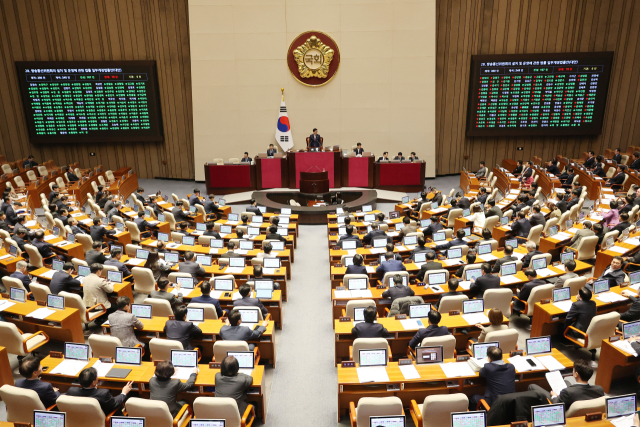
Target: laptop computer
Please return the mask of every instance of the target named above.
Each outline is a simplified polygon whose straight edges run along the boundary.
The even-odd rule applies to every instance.
[[[408,236],[403,238],[403,245],[416,245],[417,243],[417,236],[413,235],[415,236]]]
[[[89,361],[89,345],[84,344],[72,343],[65,342],[65,359],[69,359],[83,361]]]
[[[422,304],[410,305],[409,308],[409,317],[413,319],[416,318],[426,318],[431,310],[431,304],[426,303],[428,304]]]
[[[547,268],[547,259],[545,258],[539,258],[532,260],[531,265],[534,270],[544,269]]]
[[[406,420],[404,415],[399,415],[395,416],[370,416],[370,427],[405,427]]]
[[[52,269],[58,271],[62,271],[64,263],[62,261],[58,260],[53,260],[52,263]]]
[[[137,249],[136,252],[136,258],[139,259],[147,260],[149,255],[150,250],[141,249]]]
[[[164,259],[167,263],[172,264],[178,264],[179,262],[179,254],[177,253],[169,252],[165,252],[164,257]]]
[[[192,419],[190,422],[189,427],[225,427],[226,425],[226,420],[222,419]]]
[[[167,243],[165,242],[169,242],[169,235],[170,234],[166,233],[159,232],[158,235],[158,240]]]
[[[463,314],[479,313],[484,311],[484,300],[482,299],[474,299],[472,300],[463,301],[462,303],[463,309]]]
[[[501,226],[507,225],[509,222],[509,218],[505,216],[504,216],[500,218],[500,222]]]
[[[196,280],[192,277],[177,277],[176,280],[182,289],[194,289],[195,285],[196,285]]]
[[[609,285],[609,280],[605,279],[601,280],[598,280],[592,283],[593,292],[594,294],[605,293],[603,292],[608,292],[610,288]]]
[[[261,224],[265,221],[264,220],[263,216],[254,215],[251,219],[251,223],[254,224]]]
[[[109,271],[111,270],[107,271],[107,279],[112,282],[117,283],[122,283],[123,277],[123,276],[122,272],[118,271]]]
[[[212,257],[208,255],[198,255],[195,260],[203,266],[211,266],[212,264]]]
[[[183,236],[182,241],[182,245],[190,246],[194,246],[195,244],[195,237],[191,236]]]
[[[640,271],[636,271],[628,274],[629,275],[630,285],[632,285],[636,284],[640,282]]]
[[[480,267],[476,268],[473,268],[465,270],[464,277],[465,275],[464,280],[469,281],[473,279],[477,279],[477,278],[482,276],[482,271]]]
[[[110,427],[146,427],[145,418],[141,417],[132,417],[116,416],[112,416],[110,420]]]
[[[69,233],[67,234],[67,238],[66,240],[71,243],[75,243],[75,235],[71,233]]]
[[[230,213],[227,218],[228,221],[238,221],[239,219],[239,214],[234,213]]]
[[[448,249],[447,252],[447,258],[450,259],[457,259],[462,257],[462,248],[455,248],[451,249]]]
[[[265,206],[258,206],[259,211],[264,214],[265,212],[266,214],[267,208]]]
[[[443,230],[442,232],[439,232],[433,233],[433,242],[437,242],[446,240],[446,234]]]
[[[420,227],[423,228],[429,227],[432,224],[432,220],[430,219],[422,219],[420,222]]]
[[[447,273],[444,272],[440,273],[428,273],[427,276],[427,283],[430,285],[441,285],[446,283],[446,274]]]
[[[609,420],[619,417],[635,414],[636,410],[636,394],[629,394],[614,397],[610,397],[606,398],[606,418]]]
[[[374,222],[376,218],[375,214],[365,214],[363,220],[365,222]]]
[[[246,240],[240,240],[239,243],[239,249],[242,250],[246,250],[248,251],[253,250],[254,246],[254,244],[252,241]]]
[[[387,366],[388,358],[387,351],[388,351],[387,347],[382,349],[363,349],[359,350],[359,366],[362,367],[383,366]]]
[[[385,238],[377,238],[372,240],[372,245],[375,248],[382,248],[386,247],[387,241],[387,239]]]
[[[258,323],[259,319],[259,310],[255,309],[248,309],[236,308],[233,310],[237,310],[241,315],[241,319],[242,323],[249,323],[251,324]]]
[[[486,411],[470,411],[466,412],[451,412],[451,427],[486,427]]]
[[[215,277],[213,281],[214,289],[214,290],[219,291],[233,291],[233,279],[215,279]]]
[[[565,426],[565,411],[564,404],[552,404],[550,405],[531,406],[532,416],[532,427]]]
[[[152,317],[152,305],[148,304],[131,304],[131,311],[137,318],[144,319],[151,319]]]
[[[513,247],[514,249],[518,247],[518,240],[516,239],[507,239],[509,240],[505,240],[505,245],[508,245]]]
[[[219,249],[223,248],[224,244],[224,241],[221,239],[210,239],[209,242],[211,248]]]
[[[344,266],[347,267],[354,264],[353,261],[353,257],[346,257],[342,260],[344,260]]]
[[[479,244],[477,247],[477,251],[478,255],[483,256],[481,255],[490,254],[492,251],[492,247],[491,243],[485,243],[483,244]]]
[[[256,236],[260,234],[260,228],[258,227],[253,227],[249,226],[247,230],[247,234],[250,236]]]
[[[350,278],[347,282],[347,289],[350,290],[366,290],[367,288],[367,279],[365,278]]]
[[[363,205],[362,207],[362,211],[365,213],[372,212],[373,210],[372,205]]]
[[[567,251],[569,252],[565,252],[561,253],[560,257],[561,259],[561,263],[564,264],[569,261],[573,261],[575,258],[575,253],[572,251]]]
[[[235,357],[238,362],[240,370],[253,370],[255,361],[254,356],[254,352],[250,351],[227,351],[227,357],[231,356]]]
[[[176,374],[180,375],[180,371],[186,370],[190,372],[197,366],[198,356],[198,352],[195,350],[179,350],[171,349],[171,360],[175,369],[174,378]]]
[[[135,365],[141,365],[142,348],[138,347],[124,347],[116,346],[115,362],[116,364]],[[111,377],[111,371],[106,377]],[[124,378],[127,376],[119,377],[120,378]]]
[[[510,263],[506,264],[502,264],[500,267],[500,276],[505,276],[512,275],[516,274],[517,270],[517,265],[514,263]]]
[[[426,261],[426,252],[418,252],[413,255],[414,263],[425,263]]]
[[[281,251],[285,250],[285,242],[277,241],[272,241],[271,243],[272,247],[272,251]]]
[[[222,235],[231,234],[232,232],[232,226],[228,225],[221,225],[220,228],[220,234]]]
[[[33,427],[66,427],[66,413],[64,412],[46,411],[34,410],[34,420]]]
[[[569,300],[571,299],[571,288],[567,287],[562,287],[564,288],[557,288],[552,290],[553,294],[552,296],[553,298],[553,303],[557,302]]]
[[[280,268],[281,266],[281,259],[276,257],[277,258],[263,258],[263,267],[266,268]]]
[[[200,323],[204,321],[204,308],[187,307],[187,313],[186,320],[195,323]]]
[[[64,301],[64,297],[51,294],[47,294],[47,306],[48,308],[59,309],[64,309],[65,306]]]
[[[229,259],[229,267],[245,267],[245,260],[244,258],[236,257],[232,257],[230,258]]]
[[[282,215],[291,215],[291,208],[281,208],[280,213]]]
[[[526,339],[526,352],[527,356],[530,356],[543,354],[547,354],[551,353],[551,336],[540,337],[530,338]]]
[[[443,363],[443,346],[428,346],[422,347],[418,346],[415,351],[416,357],[416,363],[418,364]]]

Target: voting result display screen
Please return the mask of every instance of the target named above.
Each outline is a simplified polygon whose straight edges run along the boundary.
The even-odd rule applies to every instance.
[[[96,61],[40,62],[16,62],[18,76],[31,143],[88,143],[111,142],[160,142],[164,141],[158,91],[155,61]]]
[[[473,55],[470,76],[469,96],[466,135],[471,136],[572,135],[596,135],[601,133],[613,56],[613,52],[590,52],[585,53],[519,54],[497,55]]]

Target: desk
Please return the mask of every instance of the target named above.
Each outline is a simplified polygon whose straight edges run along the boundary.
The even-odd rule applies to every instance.
[[[582,186],[586,186],[587,188],[588,197],[592,200],[598,200],[600,193],[600,186],[605,184],[607,182],[605,180],[596,176],[592,176],[580,166],[576,164],[573,168],[575,174],[579,177],[578,180]],[[561,171],[563,167],[567,167],[569,163],[566,158],[564,158],[558,154],[557,159],[559,164],[559,168]]]
[[[324,194],[329,192],[329,171],[301,171],[299,174],[299,187],[301,193]]]
[[[463,170],[460,175],[460,187],[464,192],[468,192],[471,190],[478,190],[480,186],[480,182],[475,175]]]
[[[542,171],[542,169],[538,166],[536,166],[537,174],[539,177],[537,182],[544,196],[549,200],[551,193],[552,195],[556,188],[562,187],[561,181],[556,176],[552,177],[548,176],[546,172]]]
[[[408,162],[396,163],[374,163],[374,188],[379,188],[393,191],[418,192],[424,188],[426,165],[424,161],[421,160],[413,163]]]
[[[375,158],[370,154],[366,156],[366,151],[362,157],[342,157],[342,182],[344,187],[350,187],[373,188],[374,184],[374,162]]]
[[[133,300],[132,283],[127,281],[123,281],[123,283],[114,283],[114,289],[113,296],[110,296],[109,299],[114,306],[118,297],[125,296],[129,297],[132,302]],[[52,270],[46,267],[44,268],[40,268],[30,272],[30,274],[38,278],[38,282],[49,286],[52,279],[42,276]]]
[[[636,378],[635,369],[640,366],[640,359],[612,345],[608,339],[603,340],[600,352],[600,361],[606,361],[599,364],[595,380],[595,385],[599,385],[603,387],[605,393],[609,393],[612,381],[619,378],[632,376]]]
[[[13,374],[8,357],[8,353],[5,347],[0,347],[0,387],[6,384],[14,386]]]
[[[256,189],[260,190],[272,188],[289,188],[288,173],[288,160],[285,154],[278,153],[273,157],[267,157],[266,154],[259,154],[257,159],[255,160],[256,166]]]
[[[244,164],[232,165],[230,164],[220,165],[212,163],[205,163],[204,165],[207,193],[211,194],[215,193],[220,194],[229,194],[239,192],[252,190],[256,188],[256,168],[254,164]]]
[[[447,378],[438,364],[426,364],[416,365],[416,369],[420,375],[420,379],[406,380],[399,368],[397,362],[390,362],[386,368],[389,378],[389,382],[372,383],[360,384],[356,368],[343,368],[338,365],[338,417],[347,414],[350,402],[357,403],[361,397],[379,397],[396,396],[401,399],[404,407],[409,407],[412,399],[422,403],[426,396],[437,394],[464,393],[469,396],[483,393],[485,389],[484,381],[476,374],[470,377]],[[530,384],[538,384],[548,388],[545,376],[546,370],[516,372],[518,379],[516,383],[516,391],[526,391]],[[551,354],[562,364],[567,368],[573,368],[573,362],[556,349],[553,349]],[[454,381],[458,385],[453,387],[447,387],[446,381]],[[396,385],[396,390],[387,390],[387,385]],[[455,362],[455,359],[445,359],[446,363]],[[503,360],[507,361],[509,357],[505,355]],[[472,384],[465,380],[473,380]]]
[[[288,156],[289,176],[289,188],[300,188],[300,172],[319,172],[324,171],[328,172],[329,188],[338,188],[342,187],[342,172],[341,151],[332,151],[322,152],[289,152]]]

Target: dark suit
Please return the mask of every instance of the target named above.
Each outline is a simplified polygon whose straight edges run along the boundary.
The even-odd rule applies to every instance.
[[[497,216],[502,219],[503,213],[499,206],[494,206],[487,210],[486,214],[485,212],[485,217],[488,218],[492,216]]]
[[[622,172],[616,175],[608,180],[608,184],[612,186],[615,185],[619,186],[623,184],[625,178],[625,174]]]
[[[546,220],[543,214],[541,213],[534,213],[529,219],[529,220],[531,227],[536,227],[534,226],[541,225],[544,227],[545,223],[546,225]]]
[[[75,225],[74,226],[70,226],[71,229],[73,234],[75,235],[80,234],[86,234],[84,230],[82,230],[79,226]]]
[[[554,175],[560,175],[560,171],[558,167],[557,166],[552,164],[552,165],[547,168],[547,172]]]
[[[627,322],[632,321],[640,320],[640,299],[632,296],[628,298],[633,302],[629,309],[625,312],[621,314],[620,320],[627,321]]]
[[[614,157],[613,155],[612,160],[616,161],[618,164],[621,163],[622,159],[622,155],[620,154],[614,154]]]
[[[86,262],[90,266],[95,263],[103,264],[105,263],[107,259],[105,255],[100,251],[93,249],[91,249],[86,252],[85,257]]]
[[[338,242],[338,246],[342,247],[342,242],[346,240],[355,240],[356,242],[356,247],[363,247],[362,241],[361,241],[357,235],[350,235],[349,234],[341,236]]]
[[[186,221],[189,219],[189,215],[183,211],[180,207],[175,207],[170,211],[173,215],[176,222],[181,222]]]
[[[258,340],[261,336],[267,329],[263,326],[259,325],[253,330],[246,326],[240,325],[236,326],[228,325],[223,325],[220,330],[220,337],[222,340],[239,341],[246,341],[246,342]],[[249,347],[252,352],[255,347],[255,344],[249,343]]]
[[[108,389],[86,388],[72,387],[67,391],[66,395],[70,396],[87,397],[95,398],[99,403],[105,415],[107,415],[125,402],[127,398],[127,396],[123,394],[119,394],[114,398]]]
[[[207,200],[204,204],[204,208],[206,213],[208,214],[219,213],[220,211],[219,207],[213,202],[215,201]]]
[[[517,165],[512,172],[512,174],[517,175],[521,173],[522,173],[523,167],[522,165]]]
[[[563,331],[570,325],[586,333],[586,331],[592,319],[596,314],[596,304],[594,300],[586,301],[581,300],[573,303],[568,313],[567,314],[564,326]],[[574,335],[583,338],[583,336],[578,334]]]
[[[394,259],[393,260],[389,260],[381,263],[376,269],[376,273],[382,274],[383,278],[385,273],[389,272],[402,271],[406,271],[406,268],[402,262]]]
[[[164,381],[154,376],[149,380],[150,394],[150,399],[153,400],[164,401],[168,407],[172,417],[176,417],[182,406],[177,401],[178,394],[188,390],[194,385],[197,377],[197,373],[192,373],[186,383],[182,383],[180,379],[171,379]]]
[[[362,155],[364,151],[364,149],[360,148],[356,148],[352,151],[357,155]]]
[[[462,197],[457,201],[456,206],[457,208],[464,209],[469,209],[471,204],[469,199],[465,197]]]
[[[365,235],[362,240],[363,244],[372,244],[373,239],[382,237],[386,238],[388,243],[391,243],[392,241],[389,237],[388,239],[386,232],[382,230],[372,230],[372,231]]]
[[[427,272],[427,271],[432,270],[440,270],[444,268],[443,265],[437,262],[433,261],[429,261],[422,265],[420,270],[417,274],[417,279],[422,282],[424,279]]]
[[[215,393],[216,397],[229,397],[235,399],[236,401],[239,413],[243,415],[248,405],[247,400],[247,390],[252,386],[253,378],[243,373],[239,373],[235,376],[223,376],[221,372],[215,374]]]
[[[595,163],[595,158],[593,157],[588,157],[583,164],[584,167],[588,168],[592,167]]]
[[[415,351],[416,346],[420,345],[423,339],[429,337],[436,337],[440,336],[451,335],[447,327],[443,326],[430,325],[426,328],[420,328],[416,333],[409,343],[409,347]],[[423,318],[423,322],[427,321]]]
[[[542,254],[542,252],[538,250],[531,251],[533,252],[528,253],[521,259],[522,263],[522,267],[523,269],[529,267],[530,261],[531,263],[531,258],[536,255]]]
[[[564,178],[563,185],[568,186],[570,186],[573,182],[575,175],[576,174],[571,173],[570,175],[569,173],[565,179]]]
[[[397,156],[396,156],[392,159],[394,160],[398,160],[402,161],[406,159],[405,158],[404,156],[401,157]]]
[[[501,265],[506,263],[513,262],[518,260],[518,258],[513,256],[502,256],[504,257],[497,259],[492,269],[492,273],[499,273]]]
[[[640,169],[640,159],[635,159],[630,166],[631,169],[636,169],[634,170]]]
[[[12,237],[20,249],[21,251],[26,252],[25,244],[26,244],[25,240],[20,237],[16,235],[13,235]]]
[[[103,242],[103,240],[104,236],[116,234],[116,230],[108,230],[104,227],[100,225],[92,225],[90,228],[90,233],[91,237],[94,242]]]
[[[476,198],[477,202],[481,203],[483,205],[485,204],[487,199],[488,199],[488,195],[486,194],[479,194]]]
[[[321,136],[318,134],[311,134],[309,138],[309,147],[312,148],[318,148],[322,146]]]
[[[73,289],[80,289],[81,285],[80,281],[76,280],[69,274],[63,271],[58,271],[53,274],[50,284],[50,290],[52,294],[57,295],[62,291],[69,292]]]
[[[602,178],[606,177],[606,173],[601,165],[602,164],[598,164],[593,170],[594,175],[596,175]]]
[[[136,199],[142,203],[144,205],[148,204],[147,203],[147,202],[141,194],[136,193],[135,195]]]
[[[511,229],[514,235],[518,237],[528,237],[531,227],[529,220],[525,218],[519,219],[513,222]]]
[[[46,258],[51,256],[55,254],[51,248],[54,246],[48,243],[43,240],[41,241],[34,239],[32,243],[36,247],[43,258]]]
[[[20,280],[29,293],[30,291],[30,282],[29,276],[22,273],[18,271],[14,271],[10,276],[11,278],[15,278]]]
[[[426,228],[423,231],[424,236],[429,236],[434,234],[435,233],[444,229],[444,227],[441,223],[436,220],[436,221],[431,224]]]
[[[380,156],[377,160],[377,162],[385,161],[389,161],[390,160],[389,158],[385,158],[381,156],[381,158]]]
[[[387,337],[388,333],[387,329],[382,325],[378,323],[369,323],[365,321],[357,324],[353,327],[351,333],[357,338],[366,338]]]
[[[277,152],[278,151],[274,148],[275,149],[268,149],[267,152],[267,156],[274,156]]]
[[[390,298],[392,303],[398,298],[410,296],[414,296],[415,292],[408,286],[401,285],[403,286],[390,287],[382,293],[382,298]]]
[[[196,194],[192,194],[189,199],[190,206],[203,205],[203,204]]]
[[[474,283],[471,283],[470,288],[471,293],[477,298],[482,298],[485,291],[489,289],[496,289],[500,288],[500,278],[489,273],[484,275],[477,278]]]
[[[191,303],[211,304],[214,305],[217,315],[219,318],[223,316],[224,313],[220,305],[219,300],[213,298],[209,295],[200,295],[202,296],[192,298]]]
[[[14,225],[19,221],[19,218],[14,209],[13,206],[9,206],[5,212],[6,216],[6,220],[10,223],[9,224],[13,226]]]
[[[176,340],[181,342],[185,350],[192,350],[191,339],[200,337],[202,334],[202,330],[191,322],[190,321],[176,320],[168,320],[165,325],[164,329],[167,339]]]
[[[598,385],[580,384],[576,383],[570,385],[566,388],[562,390],[559,396],[551,397],[550,393],[536,385],[530,385],[529,389],[536,392],[543,400],[550,399],[553,404],[559,403],[563,403],[564,405],[565,412],[568,411],[572,404],[577,401],[588,400],[595,399],[604,396],[604,391],[602,387]]]
[[[618,230],[620,234],[626,229],[630,227],[631,224],[627,221],[622,221],[624,222],[620,222],[611,230],[613,231]]]
[[[136,224],[140,232],[142,233],[154,227],[149,222],[148,223],[144,217],[137,217],[139,218],[135,218],[133,222]]]
[[[367,270],[365,266],[358,266],[354,264],[349,266],[348,266],[346,271],[345,274],[367,274]]]
[[[283,236],[280,235],[276,233],[268,233],[265,238],[265,240],[276,240],[284,242],[287,242],[287,239]]]
[[[528,299],[533,289],[534,288],[541,285],[547,285],[548,283],[541,279],[533,279],[524,285],[518,294],[517,297],[521,300],[526,302]],[[520,301],[514,300],[513,308],[520,311],[524,310],[524,305]]]
[[[197,278],[198,276],[203,277],[206,273],[203,267],[200,266],[197,262],[191,261],[185,261],[178,264],[178,271],[182,273],[187,273],[192,275],[192,277]]]
[[[445,250],[451,248],[449,247],[457,246],[468,245],[467,242],[462,239],[455,238],[455,239],[446,242],[442,244],[438,245],[433,249],[438,250]]]
[[[480,399],[485,399],[488,405],[492,404],[498,396],[515,392],[515,384],[516,374],[514,365],[500,361],[485,364],[480,370],[479,376],[486,379],[486,388],[484,396],[478,395],[474,395],[470,400],[470,406],[474,411]]]
[[[250,206],[246,208],[246,212],[253,213],[258,216],[262,216],[262,213],[257,206]]]
[[[3,230],[9,233],[11,233],[12,230],[9,227],[9,226],[5,220],[1,220],[0,223],[0,230]]]
[[[234,301],[233,304],[234,307],[243,307],[247,306],[256,307],[260,308],[260,312],[261,311],[264,319],[268,314],[268,310],[264,306],[260,300],[256,298],[251,298],[248,296]]]
[[[209,231],[205,231],[203,234],[203,236],[211,236],[218,240],[222,238],[221,237],[219,233],[216,231],[213,230]]]
[[[568,205],[566,201],[564,200],[560,200],[556,205],[562,214],[568,210]]]
[[[67,172],[67,177],[69,181],[70,182],[74,182],[79,181],[79,178],[72,172]]]
[[[124,277],[131,275],[131,272],[124,263],[112,258],[109,259],[104,262],[104,265],[108,265],[117,267],[119,271],[123,274],[123,278]]]
[[[32,379],[21,379],[16,381],[15,385],[20,388],[32,390],[36,392],[41,401],[45,407],[49,407],[55,404],[57,399],[60,395],[60,392],[55,391],[50,383],[42,381],[39,379],[30,380]]]

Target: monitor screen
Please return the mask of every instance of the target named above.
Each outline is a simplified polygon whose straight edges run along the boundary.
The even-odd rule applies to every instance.
[[[538,427],[553,426],[557,425],[561,426],[565,425],[565,419],[564,404],[553,404],[551,405],[531,406],[532,414],[532,427]]]
[[[403,197],[402,198],[402,204],[404,204],[408,203],[410,199],[409,196],[405,196]]]
[[[434,346],[422,347],[418,346],[416,349],[416,364],[443,363],[443,346]]]
[[[222,239],[210,239],[209,242],[211,248],[215,248],[218,249],[223,248],[224,242]]]
[[[251,223],[256,224],[262,224],[263,222],[263,217],[261,216],[254,215],[251,220]]]
[[[280,212],[282,216],[283,215],[291,215],[291,208],[281,208]]]
[[[434,210],[438,208],[438,203],[436,202],[432,202],[431,205],[431,210]]]
[[[574,259],[575,255],[574,252],[570,251],[566,252],[561,253],[561,262],[564,264],[569,261],[575,260]]]
[[[251,236],[256,236],[260,234],[260,228],[258,227],[248,227],[247,232],[248,235]]]
[[[123,278],[122,276],[122,272],[118,271],[107,271],[107,279],[110,281],[117,283],[122,283]]]
[[[426,252],[417,252],[419,253],[415,253],[413,257],[414,259],[414,263],[422,263],[426,262]]]
[[[463,301],[463,314],[477,313],[485,311],[484,310],[484,303],[483,299],[473,299],[471,300]]]
[[[608,279],[603,279],[605,280],[600,280],[593,282],[592,286],[595,294],[601,293],[610,291],[609,290],[609,283]]]
[[[65,359],[70,359],[88,361],[89,359],[89,345],[84,344],[70,343],[66,342],[65,345]]]
[[[364,221],[367,222],[374,222],[376,217],[375,218],[375,214],[368,214],[364,215]]]
[[[64,309],[64,297],[51,294],[47,294],[47,307],[57,309]]]
[[[369,427],[405,427],[405,415],[399,415],[397,416],[370,416],[370,423]]]
[[[186,319],[187,321],[196,322],[203,322],[204,320],[204,308],[197,308],[187,307],[187,315]]]
[[[337,216],[337,223],[339,224],[343,224],[346,217],[344,216]]]
[[[240,313],[241,315],[241,319],[243,323],[257,323],[259,320],[259,310],[255,309],[237,309]]]
[[[66,427],[66,413],[62,412],[46,411],[34,410],[34,427]]]
[[[505,245],[508,245],[513,247],[514,249],[518,247],[518,240],[516,239],[510,239],[505,241]]]
[[[446,240],[446,234],[443,230],[443,232],[439,232],[433,233],[433,241],[435,242],[442,241]]]
[[[378,239],[373,239],[373,247],[376,248],[381,248],[385,247],[387,243],[387,239],[385,238],[376,238]]]
[[[404,237],[403,242],[404,245],[416,245],[417,243],[417,236],[413,235],[415,236],[410,236]]]
[[[281,266],[281,262],[280,258],[263,258],[263,267],[266,268],[280,268]]]
[[[191,236],[183,236],[182,240],[182,244],[185,245],[190,246],[194,246],[195,244],[195,237]]]
[[[469,281],[473,279],[477,279],[477,278],[482,276],[482,272],[481,268],[473,268],[465,270],[465,280]]]
[[[257,290],[263,290],[261,289],[268,290],[273,290],[274,288],[274,281],[270,279],[255,279],[254,282],[254,288]]]
[[[136,252],[136,258],[140,259],[144,259],[144,260],[148,259],[149,251],[150,250],[141,249],[137,249]]]
[[[220,228],[220,233],[224,235],[233,233],[232,232],[232,226],[228,225],[221,225]]]
[[[229,258],[229,266],[232,267],[245,267],[245,260],[244,258],[236,257],[233,257]]]
[[[462,248],[455,248],[447,250],[447,257],[448,259],[452,259],[461,258],[462,256]]]
[[[159,241],[168,242],[169,240],[169,234],[167,233],[158,232],[158,239]]]
[[[503,225],[507,225],[509,222],[509,218],[505,216],[504,216],[500,218],[500,224]]]
[[[165,215],[161,213],[157,215],[157,217],[158,221],[163,222],[165,222]]]
[[[226,204],[226,200],[221,198],[218,201],[219,206],[225,206]]]
[[[360,349],[359,352],[359,367],[376,366],[386,366],[388,361],[387,349]]]
[[[198,352],[195,350],[175,350],[171,349],[171,361],[175,367],[181,367],[194,368],[197,366],[197,362]]]
[[[517,266],[515,263],[507,263],[509,264],[504,264],[500,266],[500,275],[503,276],[511,275],[516,274]]]
[[[462,216],[465,217],[470,216],[471,212],[470,213],[470,209],[463,209],[463,211]]]
[[[62,261],[58,260],[53,260],[52,263],[52,269],[58,271],[59,271],[63,270],[63,266],[64,264]]]
[[[195,281],[193,277],[177,277],[176,279],[181,288],[186,289],[193,289],[195,286]]]
[[[178,263],[179,261],[179,253],[167,252],[164,255],[164,260],[169,263]]]
[[[229,351],[226,356],[232,356],[236,358],[239,364],[239,369],[254,369],[254,356],[255,358],[254,352],[250,351],[242,351],[244,352],[236,351]]]
[[[142,347],[116,347],[115,362],[116,364],[120,364],[141,365]]]
[[[470,411],[468,412],[455,412],[451,413],[451,427],[486,427],[486,411]]]
[[[531,264],[533,269],[536,270],[543,269],[547,268],[547,259],[545,258],[538,258],[533,260],[532,260]]]
[[[491,243],[487,243],[485,244],[479,244],[477,249],[478,253],[478,255],[490,254],[492,251],[492,247]]]
[[[428,284],[433,285],[440,285],[446,283],[446,274],[447,273],[444,272],[440,273],[429,273],[428,276]]]
[[[336,213],[339,214],[340,214],[344,213],[343,208],[337,207],[336,209]]]
[[[556,302],[563,301],[571,299],[571,289],[568,287],[562,287],[564,288],[559,288],[553,289],[553,302]]]
[[[273,252],[274,251],[284,251],[285,249],[285,242],[277,241],[272,241],[271,243]]]
[[[78,270],[78,275],[84,277],[88,276],[91,273],[90,268],[91,267],[80,265],[79,264],[77,268]]]
[[[636,271],[628,274],[629,276],[630,284],[632,285],[636,284],[640,282],[640,271]]]
[[[369,212],[371,212],[373,209],[371,205],[365,205],[362,207],[362,211],[366,213]]]
[[[276,229],[278,235],[285,237],[288,235],[288,228],[286,228],[280,227]]]
[[[432,223],[431,219],[422,219],[420,223],[421,227],[424,228],[429,227]]]
[[[248,240],[240,240],[239,243],[239,249],[241,250],[245,250],[250,251],[248,250],[253,250],[254,245],[252,241]]]
[[[623,416],[634,414],[636,411],[636,394],[631,394],[627,395],[606,398],[607,419],[610,419]]]
[[[553,236],[557,234],[558,232],[558,226],[556,225],[554,226],[549,227],[548,231],[548,235],[551,236]]]
[[[151,319],[152,317],[152,305],[148,304],[132,304],[131,307],[131,312],[138,318],[147,319]]]
[[[531,338],[526,339],[526,352],[528,356],[547,353],[551,353],[551,340],[550,336],[541,337]]]
[[[364,321],[364,315],[365,307],[358,307],[354,308],[354,316],[353,321],[356,322]]]
[[[125,227],[124,224],[117,222],[116,221],[115,226],[116,230],[119,232],[123,232]]]
[[[273,297],[273,291],[269,289],[257,289],[255,292],[256,298],[263,300],[271,300]]]
[[[230,213],[227,218],[228,221],[238,221],[239,219],[239,214],[231,213]]]
[[[22,289],[18,288],[11,287],[9,290],[10,290],[10,299],[16,301],[21,302],[25,302],[26,298],[26,291]]]
[[[431,304],[418,304],[414,305],[410,305],[409,308],[409,317],[412,318],[426,318],[431,310]]]
[[[342,260],[344,261],[344,266],[347,267],[354,264],[353,261],[353,257],[346,257]]]
[[[484,342],[482,343],[477,343],[472,345],[473,357],[477,359],[482,359],[487,357],[487,350],[491,347],[500,347],[500,342]]]
[[[290,222],[290,218],[286,216],[284,217],[280,217],[279,220],[279,224],[282,225],[288,225]]]
[[[208,255],[198,255],[195,260],[203,266],[211,266],[212,262],[212,257]]]
[[[66,240],[71,243],[75,243],[75,235],[70,233],[67,234],[67,238]]]
[[[640,336],[640,321],[632,321],[634,322],[622,323],[623,338],[626,339],[634,337]]]
[[[226,420],[222,419],[192,419],[190,422],[189,427],[225,427],[226,423]]]
[[[110,420],[110,427],[145,427],[145,418],[137,417],[128,417],[112,416]]]
[[[52,229],[53,235],[57,236],[58,237],[59,237],[60,231],[61,230],[57,227],[55,225]],[[123,226],[125,225],[121,224],[123,228],[125,227]]]
[[[350,278],[347,283],[347,286],[349,290],[366,290],[367,288],[367,279],[365,278]]]
[[[260,212],[264,214],[265,213],[266,213],[267,208],[263,206],[259,206],[258,208]]]
[[[218,291],[232,291],[233,289],[233,280],[231,279],[214,279],[214,289]]]
[[[569,219],[570,220],[566,220],[565,225],[566,225],[566,229],[570,229],[572,227],[573,223],[573,221]]]

